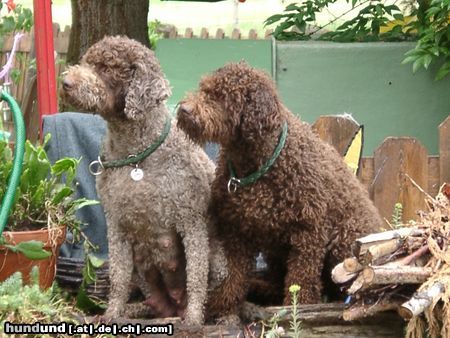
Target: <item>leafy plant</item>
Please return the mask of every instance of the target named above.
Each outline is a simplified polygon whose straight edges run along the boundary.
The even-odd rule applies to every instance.
[[[54,227],[65,225],[72,229],[79,229],[81,223],[75,216],[75,212],[82,207],[99,203],[97,201],[87,200],[83,198],[75,200],[71,198],[75,190],[75,180],[76,170],[80,160],[66,157],[57,161],[52,165],[45,150],[46,145],[50,139],[49,133],[41,145],[34,146],[30,141],[26,141],[22,173],[19,186],[16,191],[14,203],[8,221],[8,230],[26,230],[39,229],[47,226]],[[6,141],[0,139],[0,196],[4,196],[7,186],[7,181],[12,169],[12,152]]]
[[[44,149],[50,138],[49,133],[45,139],[43,144],[35,146],[29,141],[26,142],[23,163],[23,168],[19,185],[16,190],[13,206],[7,224],[7,230],[13,231],[41,229],[46,227],[51,228],[65,226],[72,230],[75,240],[79,240],[82,236],[81,223],[75,216],[76,211],[85,206],[98,204],[98,201],[88,200],[84,198],[76,199],[72,198],[75,188],[75,180],[76,170],[80,160],[72,158],[64,158],[57,161],[52,165]],[[4,196],[12,169],[12,152],[6,140],[0,140],[0,197]],[[32,241],[20,243],[14,246],[5,244],[4,238],[0,235],[0,244],[15,252],[20,252],[30,259],[42,259],[48,257],[51,253],[43,249],[43,243],[38,241]]]
[[[286,315],[287,311],[283,309],[276,313],[269,319],[267,324],[263,322],[263,327],[268,326],[269,328],[267,332],[263,332],[261,336],[265,338],[278,338],[282,336],[285,332],[284,328],[283,327],[279,325],[279,323],[282,317]]]
[[[38,270],[35,266],[30,273],[31,283],[25,286],[22,281],[22,276],[20,272],[17,272],[0,284],[0,334],[1,336],[6,321],[13,323],[27,323],[32,324],[38,321],[41,323],[47,323],[68,322],[77,324],[73,316],[74,310],[69,304],[65,302],[55,284],[50,288],[46,290],[42,290],[39,286]],[[50,335],[43,335],[40,337],[50,337]]]
[[[291,295],[292,307],[292,311],[290,325],[290,332],[289,332],[293,338],[298,338],[300,337],[301,329],[301,323],[298,310],[298,294],[300,290],[301,289],[299,285],[294,284],[289,287],[289,291]]]
[[[284,13],[273,15],[265,20],[265,25],[277,24],[273,34],[277,40],[309,40],[317,33],[322,33],[318,38],[320,40],[335,41],[339,42],[394,41],[417,40],[417,45],[405,55],[404,63],[413,63],[413,72],[423,67],[427,70],[432,63],[441,64],[436,75],[437,80],[442,79],[450,73],[450,0],[412,1],[407,5],[411,12],[408,17],[404,17],[400,9],[395,3],[388,5],[382,0],[345,0],[351,4],[351,9],[341,15],[335,17],[323,25],[317,25],[316,16],[329,8],[336,0],[307,0],[300,3],[292,3],[286,7]],[[334,30],[323,34],[323,30],[334,23],[342,22],[346,15],[355,14],[351,18],[343,22]]]
[[[284,336],[295,338],[301,338],[301,324],[300,315],[298,307],[298,295],[301,288],[298,284],[294,284],[289,287],[289,291],[291,296],[291,304],[292,306],[289,324],[290,324],[290,330],[286,333],[283,327],[279,325],[281,318],[285,317],[287,313],[287,309],[283,309],[276,313],[269,319],[267,324],[263,322],[263,331],[262,335],[266,338],[278,338]],[[264,333],[264,327],[269,327],[268,331]]]
[[[397,203],[394,205],[394,209],[391,222],[391,226],[394,228],[398,228],[402,226],[403,226],[403,219],[402,221],[403,213],[403,207],[401,203]]]
[[[449,24],[450,20],[450,0],[432,0],[428,8],[423,5],[417,11],[417,16],[418,20],[414,22],[409,26],[412,28],[417,28],[418,41],[415,48],[406,53],[406,57],[404,63],[413,63],[413,72],[417,71],[421,67],[428,69],[432,63],[441,63],[436,75],[436,80],[444,79],[450,72],[450,28]]]
[[[156,49],[156,45],[159,39],[161,39],[162,35],[163,34],[159,31],[160,25],[161,27],[161,22],[157,20],[153,21],[148,22],[148,32],[150,43],[151,49],[154,50]]]
[[[7,4],[8,10],[7,8],[8,14],[0,16],[0,51],[3,46],[5,36],[9,33],[16,31],[30,31],[33,24],[33,18],[32,11],[28,8],[26,8],[19,4],[11,3]],[[3,9],[4,4],[0,0],[0,13]]]
[[[76,306],[81,310],[86,313],[100,313],[106,310],[106,303],[101,300],[88,295],[87,290],[88,285],[95,283],[97,278],[95,270],[99,268],[103,265],[105,261],[89,253],[89,247],[86,241],[85,244],[85,264],[82,273],[83,279],[78,293],[76,297]]]
[[[380,28],[387,25],[390,20],[403,20],[403,16],[399,8],[395,5],[385,5],[382,0],[352,0],[352,9],[338,16],[321,26],[316,25],[316,16],[338,0],[308,0],[301,3],[294,3],[287,6],[284,14],[277,14],[270,17],[265,21],[265,26],[280,22],[273,32],[274,37],[279,40],[309,40],[315,34],[332,24],[341,20],[344,16],[357,9],[360,9],[357,15],[341,24],[335,31],[323,34],[320,39],[325,40],[345,42],[358,41],[378,41],[382,39],[392,39],[401,33],[401,25],[399,24],[392,28],[389,33],[381,33]],[[311,30],[307,30],[309,24],[315,27]]]

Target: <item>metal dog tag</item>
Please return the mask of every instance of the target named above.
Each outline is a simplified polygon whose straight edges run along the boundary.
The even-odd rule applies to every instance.
[[[138,168],[134,168],[131,172],[130,177],[135,181],[139,181],[143,179],[144,173],[142,169]]]

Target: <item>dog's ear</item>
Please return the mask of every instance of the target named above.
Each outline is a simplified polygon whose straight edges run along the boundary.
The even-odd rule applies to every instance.
[[[276,129],[278,130],[281,124],[280,113],[280,102],[274,86],[269,78],[264,77],[261,82],[260,79],[253,82],[247,87],[247,91],[245,97],[245,102],[241,114],[241,118],[240,129],[243,137],[254,137],[261,136]]]
[[[149,60],[148,63],[140,61],[134,63],[133,66],[134,70],[130,84],[125,97],[125,105],[124,112],[126,117],[130,119],[138,119],[144,116],[146,111],[150,111],[158,106],[171,95],[171,90],[168,82],[157,64],[153,63]]]

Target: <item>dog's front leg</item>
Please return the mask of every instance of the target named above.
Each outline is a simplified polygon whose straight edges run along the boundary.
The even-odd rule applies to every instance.
[[[133,257],[131,244],[124,234],[120,230],[118,225],[115,221],[108,220],[107,234],[108,238],[109,254],[110,292],[108,306],[104,316],[107,318],[115,318],[120,316],[124,313],[125,305],[128,300],[129,292],[133,269]]]
[[[220,286],[213,290],[209,296],[207,311],[209,317],[218,319],[222,321],[234,323],[239,320],[239,313],[248,291],[248,277],[254,261],[254,249],[249,242],[244,241],[240,238],[233,238],[229,233],[227,237],[223,239],[224,247],[227,260],[227,276],[220,285]]]
[[[209,250],[207,228],[204,222],[204,218],[199,215],[184,218],[194,220],[194,223],[185,225],[183,240],[183,244],[185,249],[186,261],[186,273],[187,295],[188,302],[185,314],[185,323],[189,325],[202,325],[204,321],[204,307],[206,302],[208,281],[209,263]]]
[[[303,304],[311,304],[321,302],[322,285],[321,276],[324,264],[326,253],[326,246],[329,239],[319,235],[317,229],[312,229],[300,230],[295,234],[291,236],[291,248],[288,259],[287,266],[287,273],[285,279],[284,302],[285,306],[291,304],[291,296],[289,290],[291,285],[296,284],[301,287],[299,294],[299,302]]]

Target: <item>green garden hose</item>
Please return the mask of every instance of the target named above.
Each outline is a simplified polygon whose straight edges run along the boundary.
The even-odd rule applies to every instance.
[[[8,186],[0,207],[0,238],[6,225],[12,205],[14,200],[16,189],[20,181],[22,170],[26,136],[25,135],[25,126],[21,111],[17,103],[6,91],[2,91],[0,98],[8,103],[12,112],[15,128],[15,145],[13,165],[12,172],[9,178]]]

